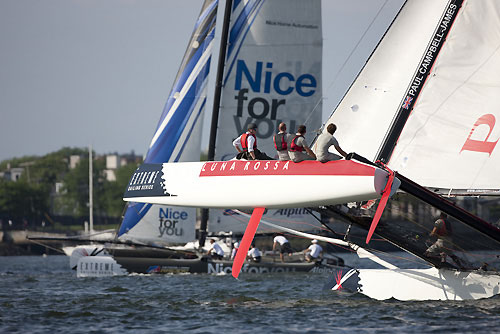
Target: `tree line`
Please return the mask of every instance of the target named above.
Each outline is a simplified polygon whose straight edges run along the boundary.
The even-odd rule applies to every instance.
[[[25,169],[17,181],[0,178],[0,218],[4,222],[10,219],[15,225],[24,224],[32,225],[34,222],[49,221],[52,216],[68,216],[76,219],[89,216],[89,162],[88,149],[66,147],[41,157],[35,156],[28,156],[2,161],[0,165],[0,172],[5,172],[12,168],[21,167]],[[110,181],[105,178],[106,160],[105,156],[97,156],[93,161],[93,207],[94,215],[98,217],[121,217],[125,204],[122,197],[131,175],[142,161],[138,158],[114,170],[116,181]],[[70,157],[75,155],[80,156],[80,161],[72,170],[70,167]]]

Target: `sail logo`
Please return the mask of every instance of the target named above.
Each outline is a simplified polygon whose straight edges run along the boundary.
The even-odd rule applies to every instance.
[[[127,189],[128,191],[143,190],[152,190],[154,186],[154,184],[159,173],[159,171],[148,171],[146,172],[135,172],[132,177],[129,183],[129,185]]]
[[[259,274],[266,273],[289,272],[294,272],[296,268],[272,267],[266,267],[262,266],[250,265],[247,263],[241,267],[241,272],[246,273],[255,273]],[[207,273],[212,274],[222,274],[220,273],[228,274],[232,274],[232,265],[226,265],[223,263],[208,263]]]
[[[492,114],[486,114],[478,118],[472,128],[460,152],[461,153],[464,151],[473,151],[483,153],[488,153],[490,157],[497,143],[500,138],[495,141],[489,142],[488,140],[492,132],[496,122],[495,116]],[[471,138],[476,130],[480,125],[485,125],[489,127],[489,131],[484,140],[471,139]]]
[[[166,186],[163,180],[164,173],[163,173],[161,164],[143,164],[134,172],[126,189],[124,196],[125,198],[149,196],[175,196],[167,192]]]
[[[238,60],[237,63],[235,88],[236,92],[242,89],[242,84],[243,76],[245,76],[246,80],[253,92],[260,93],[262,88],[264,93],[268,94],[271,93],[271,86],[278,95],[289,95],[295,90],[297,94],[303,97],[307,97],[312,95],[315,93],[317,86],[316,78],[310,74],[302,74],[295,78],[295,76],[289,72],[283,72],[276,74],[273,79],[273,74],[272,70],[273,66],[273,62],[267,62],[266,65],[267,71],[263,72],[263,62],[259,61],[256,61],[255,72],[252,76],[244,60]],[[262,82],[262,77],[264,77],[264,82]]]
[[[309,213],[309,211],[305,208],[292,208],[288,209],[280,209],[275,211],[274,216],[278,215],[279,216],[284,216],[288,217],[293,216],[299,216],[308,215]]]
[[[168,236],[183,236],[184,232],[182,227],[178,226],[178,223],[189,219],[189,214],[185,211],[178,211],[171,208],[165,208],[159,207],[159,237]]]
[[[273,69],[274,64],[271,62],[256,61],[254,66],[248,66],[244,60],[238,60],[236,66],[236,71],[234,88],[236,92],[234,99],[237,101],[236,112],[234,119],[237,133],[241,133],[245,131],[249,123],[256,122],[259,126],[259,130],[257,136],[262,139],[268,138],[274,133],[278,126],[286,116],[285,105],[286,107],[287,97],[302,98],[308,98],[315,94],[318,87],[318,83],[316,77],[310,73],[306,73],[295,75],[287,71],[279,72]],[[296,120],[289,120],[289,128],[294,130]],[[261,123],[267,126],[264,132],[264,127],[260,127]],[[271,97],[271,94],[278,97],[277,98]],[[253,72],[250,68],[254,68]],[[249,97],[250,93],[253,97]]]

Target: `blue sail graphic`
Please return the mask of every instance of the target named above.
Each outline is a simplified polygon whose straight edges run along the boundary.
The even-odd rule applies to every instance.
[[[186,161],[199,159],[199,135],[193,134],[200,131],[203,113],[206,103],[206,90],[212,52],[212,44],[215,34],[215,27],[218,4],[218,0],[205,0],[177,75],[145,158],[145,163],[154,163]],[[118,233],[119,237],[131,231],[147,214],[154,206],[150,204],[138,203],[129,203]],[[193,153],[189,151],[188,146],[198,147]],[[160,208],[159,212],[161,217],[162,210]]]

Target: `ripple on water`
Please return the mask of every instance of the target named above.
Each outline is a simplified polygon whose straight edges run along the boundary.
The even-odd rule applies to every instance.
[[[76,279],[74,272],[69,270],[64,257],[50,256],[44,259],[37,257],[0,258],[0,333],[17,332],[36,333],[69,332],[73,334],[88,333],[180,333],[188,331],[194,333],[305,333],[323,333],[327,332],[344,333],[386,333],[401,332],[408,333],[437,332],[441,333],[480,332],[496,332],[500,313],[500,297],[479,301],[455,302],[422,302],[376,301],[359,294],[350,294],[321,290],[327,276],[320,274],[308,274],[298,273],[261,275],[242,275],[238,281],[228,275],[224,276],[197,275],[135,276]],[[17,260],[14,266],[10,260]]]

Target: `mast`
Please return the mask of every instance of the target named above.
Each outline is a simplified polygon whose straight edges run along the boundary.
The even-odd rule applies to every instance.
[[[398,140],[405,125],[417,100],[438,56],[441,49],[445,42],[453,24],[462,6],[463,0],[450,0],[438,24],[412,79],[411,83],[404,96],[399,109],[375,160],[379,160],[388,163]],[[450,16],[451,8],[456,8]]]
[[[94,232],[93,227],[93,174],[93,170],[92,145],[89,145],[89,226],[89,232],[92,233]]]
[[[218,61],[216,78],[214,99],[210,132],[208,154],[208,161],[213,161],[215,157],[215,152],[216,136],[218,123],[221,94],[223,83],[224,68],[229,30],[230,20],[232,5],[232,0],[226,0],[221,38],[220,48]],[[207,231],[207,226],[209,213],[208,209],[203,208],[201,214],[199,243],[200,247],[203,247],[205,242]]]

